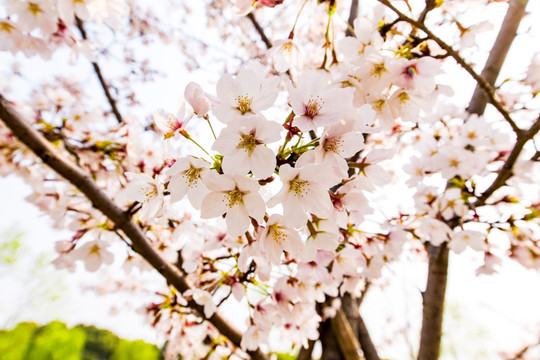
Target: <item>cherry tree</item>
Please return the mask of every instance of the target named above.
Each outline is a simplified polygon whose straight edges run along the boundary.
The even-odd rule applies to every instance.
[[[385,268],[401,257],[427,266],[418,359],[438,359],[442,335],[443,311],[450,251],[459,254],[468,248],[485,256],[478,274],[493,274],[504,257],[514,260],[526,268],[540,269],[540,200],[538,151],[540,72],[540,52],[532,56],[525,67],[500,80],[502,65],[518,32],[524,37],[534,31],[526,0],[410,1],[254,0],[184,2],[171,0],[155,6],[132,0],[5,0],[0,12],[0,49],[5,62],[0,75],[0,175],[18,174],[34,189],[28,200],[52,218],[55,228],[73,231],[72,238],[56,242],[56,267],[73,271],[78,265],[91,272],[120,263],[126,277],[135,278],[149,272],[160,275],[159,301],[145,304],[149,321],[167,338],[166,358],[270,358],[274,340],[296,346],[298,359],[311,359],[314,344],[320,340],[323,358],[378,359],[385,349],[375,347],[359,310],[365,295],[377,282]],[[193,81],[174,89],[154,85],[174,71],[171,67],[183,67]],[[163,109],[158,99],[172,92],[183,96],[179,109]],[[490,51],[478,39],[494,30],[498,34]],[[37,82],[35,69],[48,69],[53,76]],[[248,319],[243,329],[232,325],[237,313]],[[504,13],[504,18],[486,19],[485,14]],[[75,75],[91,69],[93,78]],[[111,245],[121,243],[121,253]]]

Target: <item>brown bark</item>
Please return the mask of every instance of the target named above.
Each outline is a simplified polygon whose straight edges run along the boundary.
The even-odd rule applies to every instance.
[[[500,30],[484,67],[480,75],[489,83],[493,86],[496,81],[508,52],[515,37],[521,20],[525,14],[525,10],[528,0],[511,0]],[[470,113],[481,115],[484,111],[489,99],[485,91],[478,84],[476,87],[472,97],[472,100],[467,110]]]
[[[447,279],[449,255],[449,250],[446,243],[438,247],[428,245],[429,260],[428,271],[428,278],[426,290],[423,294],[423,317],[421,333],[420,348],[418,358],[420,360],[436,360],[439,356],[442,333],[443,310]]]
[[[16,112],[4,97],[0,94],[0,117],[15,136],[42,160],[46,164],[80,190],[92,203],[93,207],[99,210],[115,224],[116,228],[122,231],[130,239],[132,248],[157,270],[165,279],[182,293],[192,288],[178,268],[168,262],[153,248],[140,228],[123,209],[119,208],[96,184],[89,175],[81,169],[62,157],[53,146]],[[208,319],[221,333],[237,346],[240,345],[242,334],[217,313]],[[191,300],[188,305],[204,318],[204,308]],[[255,359],[266,360],[266,356],[259,350],[249,354]]]

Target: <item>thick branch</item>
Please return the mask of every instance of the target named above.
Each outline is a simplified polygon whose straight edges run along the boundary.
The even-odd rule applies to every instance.
[[[490,102],[510,125],[516,134],[520,134],[521,130],[513,120],[507,110],[505,110],[501,103],[495,98],[495,90],[491,84],[484,78],[475,72],[471,65],[466,62],[459,54],[459,53],[429,30],[425,25],[405,15],[391,4],[389,0],[377,0],[386,6],[396,13],[402,21],[408,22],[415,27],[423,31],[429,38],[433,40],[442,48],[463,68],[473,77],[479,87],[484,90]]]
[[[518,136],[516,143],[502,167],[499,171],[497,177],[487,190],[483,192],[474,204],[476,207],[484,205],[487,199],[497,190],[504,185],[506,181],[512,174],[512,169],[525,144],[537,134],[540,130],[540,116],[533,125],[525,132]]]
[[[369,332],[365,323],[361,315],[359,313],[358,324],[358,339],[360,343],[362,351],[366,360],[378,360],[380,359],[378,355],[377,351],[371,339]]]
[[[343,310],[340,308],[335,316],[331,320],[331,325],[332,331],[335,336],[344,359],[347,360],[361,360],[360,353],[360,345],[355,332],[353,330]]]
[[[273,46],[271,42],[266,35],[263,28],[262,28],[252,12],[250,12],[247,16],[250,20],[259,34],[262,40],[268,49],[269,49]]]
[[[487,82],[493,86],[496,81],[510,47],[516,35],[519,24],[525,13],[525,10],[528,0],[512,0],[509,5],[508,9],[495,42],[491,50],[490,54],[482,71],[481,75]],[[469,106],[467,110],[470,113],[479,114],[483,113],[488,101],[488,97],[485,91],[478,84],[475,89],[473,96],[474,101]]]
[[[49,143],[16,112],[4,97],[0,94],[0,117],[16,137],[27,146],[46,164],[80,190],[92,203],[93,207],[99,210],[113,222],[118,229],[122,230],[131,241],[133,249],[147,261],[171,284],[181,292],[191,289],[191,285],[187,281],[179,269],[166,261],[161,256],[150,244],[141,229],[124,210],[117,206],[96,184],[88,174],[59,155],[53,146]],[[239,347],[242,334],[217,313],[208,319],[219,331]],[[200,314],[204,314],[203,307],[190,300],[189,306],[194,309]],[[260,350],[250,354],[255,359],[266,360],[265,356]]]
[[[445,243],[439,247],[428,245],[429,258],[428,275],[428,280],[426,290],[423,294],[423,314],[420,345],[418,360],[438,360],[442,333],[443,310],[447,279],[449,254],[449,249]]]
[[[100,83],[106,97],[111,107],[111,109],[118,123],[124,123],[123,119],[117,107],[116,101],[111,94],[108,86],[102,74],[100,67],[97,62],[92,62],[92,65]],[[80,32],[83,39],[87,40],[87,35],[82,21],[77,17],[76,18],[77,26]]]

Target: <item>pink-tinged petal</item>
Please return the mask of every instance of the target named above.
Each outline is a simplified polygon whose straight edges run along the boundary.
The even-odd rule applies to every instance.
[[[249,156],[247,152],[241,150],[224,156],[222,163],[222,169],[225,174],[236,175],[246,175],[250,169]]]
[[[266,144],[272,143],[281,139],[281,132],[283,129],[282,125],[276,122],[263,119],[259,119],[256,123],[256,137],[261,141]]]
[[[256,193],[257,193],[260,188],[260,186],[256,180],[243,176],[235,176],[234,179],[238,187],[241,191]]]
[[[280,165],[279,172],[280,178],[283,183],[285,184],[287,183],[295,177],[299,173],[299,169],[292,168],[289,164],[285,164],[281,166]]]
[[[214,171],[211,171],[208,175],[204,177],[203,182],[207,186],[209,190],[214,191],[229,190],[233,190],[236,185],[235,181],[233,180],[231,176],[221,175]]]
[[[182,127],[180,121],[173,115],[167,112],[162,109],[158,109],[153,115],[153,118],[156,125],[162,132],[167,133],[174,132]]]
[[[301,131],[305,133],[311,131],[316,131],[318,125],[315,125],[314,120],[306,116],[301,115],[303,116],[298,116],[294,118],[293,125],[298,127]]]
[[[228,210],[226,217],[226,220],[228,231],[231,236],[240,236],[248,230],[250,223],[249,217],[246,210],[243,206],[234,206]]]
[[[166,175],[171,176],[173,176],[188,169],[190,166],[190,158],[186,157],[178,159],[166,172]]]
[[[261,86],[261,90],[254,98],[251,107],[253,112],[257,113],[263,110],[270,108],[274,104],[276,100],[278,95],[278,91],[279,79],[277,76],[273,76],[264,80]]]
[[[180,175],[176,175],[169,181],[168,189],[171,195],[171,201],[174,202],[180,201],[187,193],[189,188],[189,185],[184,176]]]
[[[285,244],[284,245],[284,249],[288,252],[293,256],[295,257],[300,255],[304,247],[304,245],[299,235],[295,230],[286,228],[284,230],[287,236],[287,240]]]
[[[234,126],[235,120],[229,122],[229,125],[221,131],[218,137],[214,142],[212,149],[218,151],[220,154],[225,155],[229,154],[235,151],[237,147],[240,140],[240,136],[238,130],[236,126]]]
[[[232,291],[233,295],[237,301],[241,301],[241,300],[245,295],[245,291],[243,285],[240,283],[234,283],[232,286]]]
[[[266,206],[264,201],[261,196],[257,193],[249,193],[244,196],[245,207],[246,207],[248,214],[258,222],[262,224],[266,210]]]
[[[307,211],[316,215],[323,218],[329,217],[333,206],[329,195],[327,190],[319,184],[311,183],[310,186],[309,193],[301,199]]]
[[[285,224],[295,228],[300,228],[304,227],[308,218],[306,212],[299,202],[295,196],[290,196],[284,200],[283,205],[284,220],[283,221]]]
[[[341,136],[341,145],[338,150],[338,154],[343,157],[347,158],[352,156],[362,149],[363,149],[364,145],[364,139],[363,134],[354,132],[350,132],[345,134]]]
[[[190,188],[190,189],[187,194],[189,200],[193,207],[198,210],[201,208],[202,201],[203,199],[209,192],[208,188],[201,182],[200,182],[194,187]]]
[[[230,208],[226,204],[226,195],[222,192],[216,191],[210,193],[203,198],[201,205],[201,218],[206,219],[215,218],[220,216],[226,213]]]
[[[94,272],[98,270],[102,263],[100,254],[88,254],[86,258],[83,260],[85,260],[84,265],[86,270],[90,272]]]
[[[232,76],[228,74],[224,74],[217,83],[216,88],[216,93],[219,99],[225,102],[228,106],[235,104],[235,98],[240,95],[241,91],[235,82]]]
[[[264,146],[260,145],[255,148],[249,160],[249,164],[248,166],[251,170],[254,176],[260,179],[265,179],[273,175],[276,165],[277,161],[275,155],[272,150]]]

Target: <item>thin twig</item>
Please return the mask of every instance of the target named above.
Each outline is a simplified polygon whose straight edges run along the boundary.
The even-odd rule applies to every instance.
[[[118,123],[123,123],[124,121],[119,111],[115,100],[111,94],[108,86],[102,74],[99,64],[96,62],[92,62],[92,65],[100,83],[106,97],[111,107],[113,113]],[[83,39],[87,40],[87,35],[84,26],[83,21],[76,17],[77,26],[80,32]]]
[[[133,250],[139,254],[171,284],[182,293],[192,288],[182,272],[163,258],[157,250],[153,248],[140,227],[135,223],[127,212],[119,207],[97,186],[92,177],[60,155],[52,145],[15,111],[7,100],[0,93],[0,117],[15,136],[42,160],[46,164],[82,192],[91,202],[93,207],[99,210],[115,224],[115,228],[121,230],[131,241]],[[216,312],[212,317],[206,319],[211,323],[236,346],[240,346],[242,334]],[[187,305],[198,312],[200,316],[204,318],[204,307],[191,300]],[[253,359],[266,360],[266,356],[259,350],[249,353]]]
[[[252,12],[250,12],[247,16],[250,20],[259,34],[262,40],[268,49],[269,49],[273,46],[271,42],[266,35],[263,28],[262,28]]]
[[[433,40],[451,56],[463,68],[472,76],[477,83],[486,93],[490,102],[510,125],[516,134],[520,134],[522,130],[517,125],[511,117],[509,113],[495,97],[495,90],[491,84],[484,78],[474,71],[471,65],[466,62],[459,54],[459,53],[429,30],[425,25],[411,18],[404,14],[396,8],[387,0],[376,0],[389,8],[397,14],[401,20],[406,22],[423,31],[427,36],[429,38]]]

